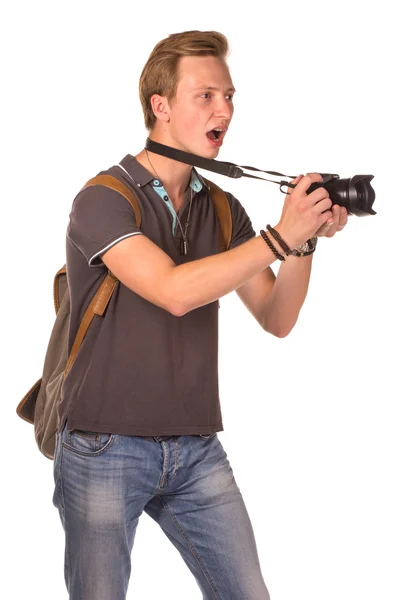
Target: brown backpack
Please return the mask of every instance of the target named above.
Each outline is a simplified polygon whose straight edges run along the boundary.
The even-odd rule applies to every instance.
[[[70,297],[67,277],[66,264],[55,274],[53,291],[56,316],[45,357],[42,377],[33,385],[18,405],[16,411],[19,417],[34,425],[34,435],[40,451],[49,459],[54,459],[55,442],[59,424],[58,409],[63,381],[72,366],[85,335],[95,314],[102,316],[118,282],[117,278],[109,271],[91,301],[80,324],[69,357],[68,346],[70,316]],[[203,178],[210,187],[210,195],[215,207],[220,226],[220,252],[229,249],[232,233],[232,220],[229,202],[225,192],[214,183]],[[123,195],[133,208],[135,213],[137,226],[141,226],[141,217],[139,205],[132,191],[123,183],[111,175],[98,175],[87,182],[83,188],[94,185],[107,186]]]

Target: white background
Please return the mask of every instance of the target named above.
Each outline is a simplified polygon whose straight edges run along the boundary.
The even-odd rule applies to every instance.
[[[168,34],[193,29],[222,31],[231,43],[229,62],[236,91],[236,113],[219,159],[292,175],[314,171],[338,173],[343,178],[373,173],[377,216],[352,217],[346,229],[331,240],[321,239],[315,256],[309,294],[294,331],[285,339],[276,339],[262,331],[235,293],[222,297],[220,313],[220,393],[225,429],[219,436],[227,452],[254,526],[264,576],[273,600],[400,600],[400,527],[398,389],[399,294],[398,290],[399,154],[398,31],[391,2],[255,2],[211,1],[191,2],[37,2],[14,2],[1,16],[2,92],[1,96],[2,378],[2,571],[0,596],[9,599],[67,600],[63,574],[64,535],[57,511],[53,505],[52,462],[41,455],[34,442],[33,427],[16,416],[15,407],[40,375],[54,316],[52,292],[53,275],[65,262],[65,232],[73,198],[86,181],[100,171],[141,150],[146,136],[138,94],[138,77],[154,45]],[[180,555],[146,514],[140,520],[132,558],[132,575],[127,598],[200,599],[201,594]],[[256,231],[278,220],[284,196],[275,184],[246,179],[232,180],[202,172],[236,195],[245,207]]]

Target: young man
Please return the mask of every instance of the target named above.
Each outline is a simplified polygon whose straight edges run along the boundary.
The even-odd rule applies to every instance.
[[[323,179],[316,173],[294,179],[296,186],[286,197],[281,217],[274,229],[257,236],[241,203],[228,193],[232,216],[232,236],[229,251],[219,253],[219,224],[207,184],[193,167],[144,150],[103,172],[114,175],[132,189],[140,205],[142,221],[139,230],[131,205],[117,192],[101,186],[87,187],[74,199],[67,235],[67,269],[71,298],[70,348],[84,311],[109,269],[120,281],[103,318],[94,319],[63,386],[54,468],[55,488],[53,502],[59,510],[66,536],[65,577],[71,600],[125,600],[131,568],[130,557],[138,519],[143,511],[155,519],[181,554],[207,600],[267,600],[269,596],[260,567],[253,530],[243,500],[217,432],[223,430],[218,393],[218,298],[235,290],[265,331],[283,338],[293,328],[307,293],[312,256],[285,256],[285,243],[291,250],[304,244],[312,250],[319,235],[331,236],[344,227],[348,218],[345,209],[333,206],[324,187],[306,195],[309,184]],[[171,35],[157,44],[145,65],[140,81],[140,95],[150,139],[209,159],[216,158],[232,119],[234,87],[225,61],[229,45],[221,33],[192,31]],[[278,258],[282,261],[277,277],[269,267]]]

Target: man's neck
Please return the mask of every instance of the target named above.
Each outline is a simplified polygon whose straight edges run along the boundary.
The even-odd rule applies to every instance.
[[[192,167],[183,163],[161,156],[144,149],[135,156],[136,160],[150,172],[156,178],[160,179],[170,198],[178,202],[182,200],[190,182]],[[161,136],[151,135],[150,139],[159,143],[174,147],[172,140],[161,139]]]

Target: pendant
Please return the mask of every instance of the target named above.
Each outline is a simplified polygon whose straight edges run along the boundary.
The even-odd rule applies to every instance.
[[[180,244],[180,249],[181,255],[185,255],[186,256],[188,252],[188,245],[186,240],[182,238]]]

